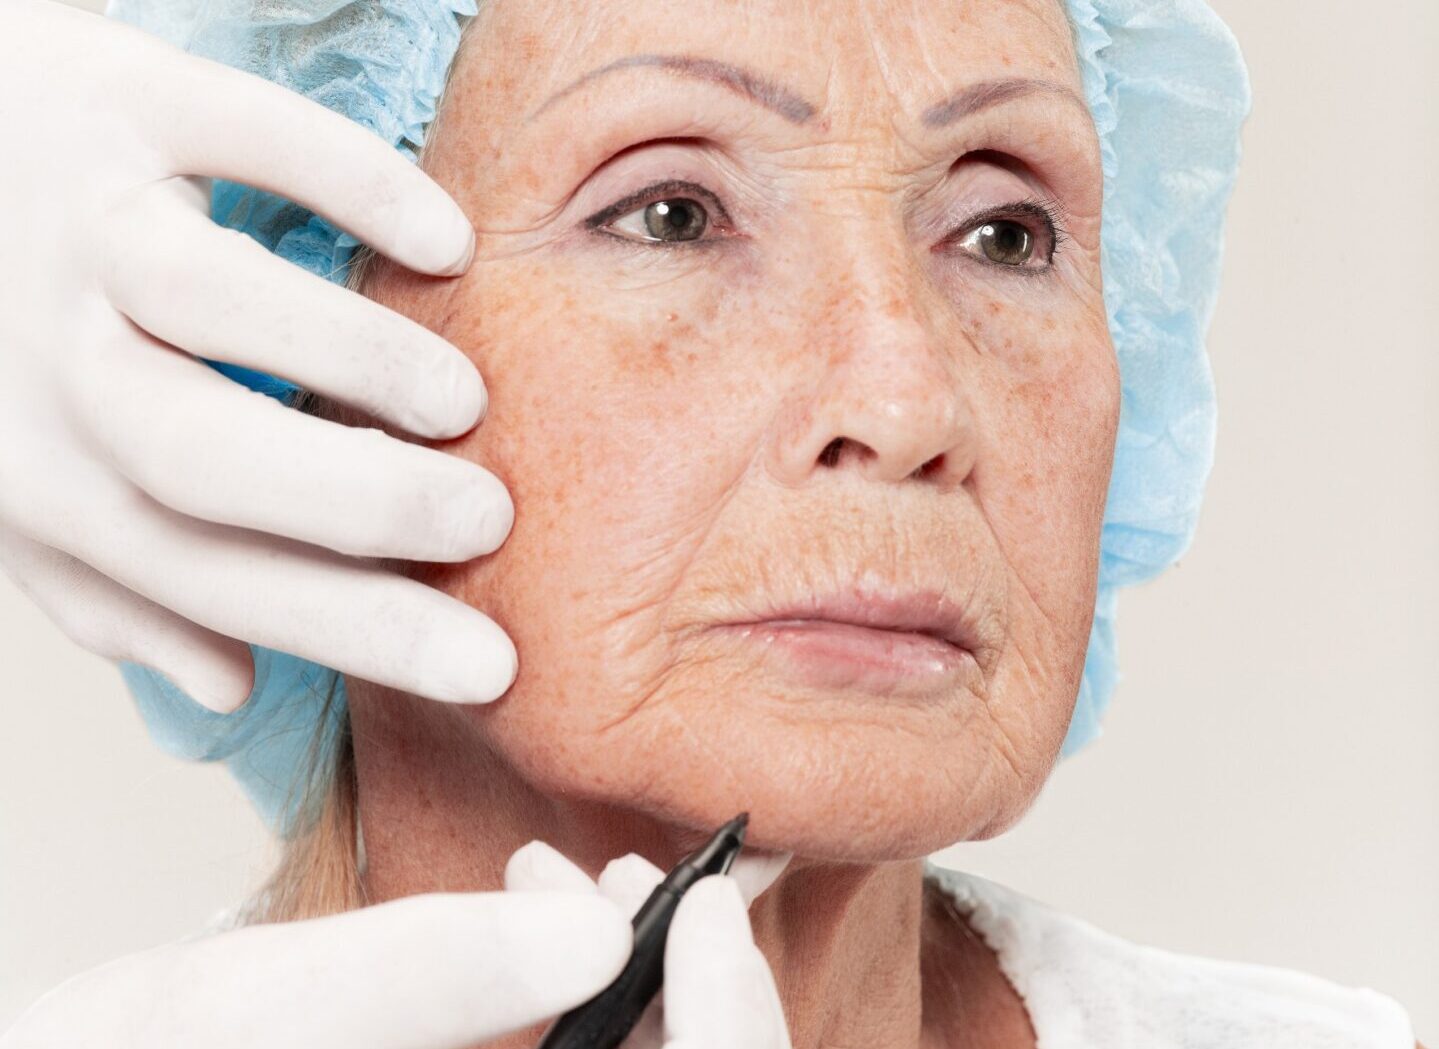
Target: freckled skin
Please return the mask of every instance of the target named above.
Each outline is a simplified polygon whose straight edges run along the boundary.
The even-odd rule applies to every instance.
[[[542,797],[553,844],[588,813],[604,812],[655,860],[747,808],[752,845],[797,852],[796,866],[841,862],[870,872],[1009,827],[1029,806],[1053,766],[1077,694],[1092,617],[1102,519],[1119,413],[1120,383],[1105,317],[1099,263],[1100,166],[1094,129],[1082,109],[1046,94],[996,107],[943,129],[923,129],[916,115],[960,86],[996,76],[1047,76],[1083,93],[1062,9],[1051,1],[939,4],[884,0],[837,3],[595,0],[579,5],[490,0],[469,33],[423,164],[464,206],[479,233],[477,261],[461,280],[439,282],[378,263],[365,292],[438,330],[473,357],[491,391],[488,416],[474,432],[440,447],[483,464],[508,485],[517,510],[513,532],[497,553],[462,565],[418,565],[414,574],[495,617],[517,643],[520,675],[504,698],[485,708],[447,708],[351,682],[361,782],[405,779],[405,796],[425,796],[474,822],[526,791]],[[831,591],[868,570],[903,588],[936,588],[971,605],[981,625],[980,671],[962,688],[921,701],[805,686],[707,628],[754,615],[764,594]],[[723,202],[734,228],[705,247],[629,245],[585,229],[582,220],[627,194],[669,176],[700,183]],[[1057,201],[1067,235],[1051,270],[1016,273],[941,242],[969,213],[1036,195]],[[722,89],[636,67],[598,78],[525,123],[546,98],[595,66],[634,52],[690,53],[754,66],[815,104],[817,116],[798,125]],[[374,821],[377,854],[403,835]],[[450,886],[485,877],[453,869]],[[650,143],[595,171],[620,149]]]

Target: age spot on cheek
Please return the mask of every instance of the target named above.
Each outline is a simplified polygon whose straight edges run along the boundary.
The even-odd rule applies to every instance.
[[[997,300],[991,299],[985,302],[982,314],[975,325],[975,332],[982,346],[1009,354],[1016,351],[1016,325],[1022,326],[1017,330],[1022,332],[1029,324],[1029,320],[1021,315],[1017,316]]]
[[[646,352],[643,356],[648,370],[662,372],[665,378],[673,378],[676,374],[676,364],[683,366],[693,365],[699,358],[696,345],[698,336],[696,326],[676,312],[671,311],[662,315],[661,330],[649,338]]]

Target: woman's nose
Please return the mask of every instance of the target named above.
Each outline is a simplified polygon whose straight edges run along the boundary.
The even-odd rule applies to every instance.
[[[803,357],[822,360],[822,372],[807,371],[782,408],[769,446],[769,471],[782,485],[797,486],[826,470],[855,470],[868,479],[887,482],[914,480],[947,489],[961,485],[973,469],[978,441],[970,391],[961,379],[963,363],[923,306],[924,291],[893,272],[889,279],[843,282],[853,293],[827,296],[830,303],[844,301],[811,324]]]

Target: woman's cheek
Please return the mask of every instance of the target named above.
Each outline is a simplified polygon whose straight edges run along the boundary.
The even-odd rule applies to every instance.
[[[1118,362],[1103,306],[1084,315],[1070,329],[1064,352],[1066,365],[1059,379],[1066,396],[1051,403],[1053,423],[1045,436],[1051,437],[1057,462],[1067,462],[1077,490],[1068,504],[1072,506],[1081,526],[1087,523],[1089,536],[1096,545],[1108,494],[1121,408],[1122,388]]]
[[[675,505],[702,502],[708,457],[716,451],[708,399],[716,394],[701,365],[705,355],[699,330],[679,309],[584,310],[585,300],[542,272],[496,274],[484,303],[484,330],[470,333],[469,346],[490,388],[490,412],[454,452],[489,468],[507,485],[516,508],[515,526],[494,559],[504,572],[568,578],[574,589],[609,584],[592,578],[599,572],[619,573],[657,557],[656,546],[683,542],[674,522],[693,519],[696,508]],[[562,323],[535,311],[535,296],[543,286],[554,294],[542,296],[566,304]],[[505,296],[504,287],[529,289],[523,294]]]
[[[1064,295],[1027,301],[1018,295],[991,294],[971,301],[964,317],[964,339],[977,350],[971,378],[984,448],[974,476],[974,490],[1011,574],[1013,639],[1029,665],[1080,666],[1087,639],[1119,400],[1119,380],[1101,306]]]

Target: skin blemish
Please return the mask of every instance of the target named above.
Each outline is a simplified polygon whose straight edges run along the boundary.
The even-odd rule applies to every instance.
[[[650,345],[649,351],[653,367],[657,369],[666,377],[671,377],[674,373],[674,367],[671,355],[671,344],[669,339],[666,337],[653,340]]]

